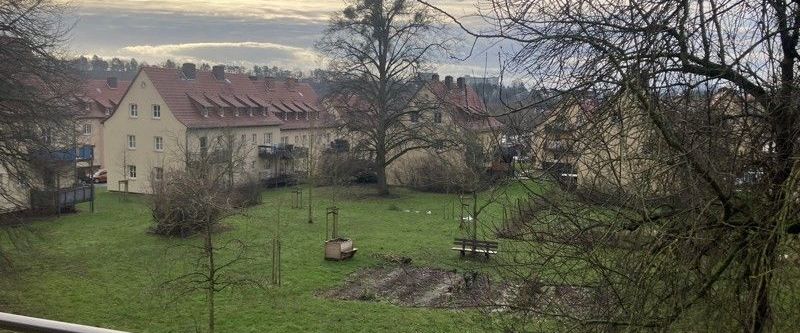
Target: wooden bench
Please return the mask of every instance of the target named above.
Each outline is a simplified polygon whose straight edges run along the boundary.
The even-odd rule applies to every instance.
[[[468,252],[474,254],[478,253],[483,254],[488,258],[490,255],[498,253],[498,242],[494,241],[490,241],[470,239],[466,239],[456,238],[454,242],[455,247],[451,248],[453,250],[460,251],[460,255],[463,257]]]

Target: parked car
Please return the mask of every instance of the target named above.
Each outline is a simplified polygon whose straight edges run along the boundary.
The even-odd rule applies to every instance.
[[[105,169],[101,169],[99,170],[93,174],[93,178],[95,183],[106,183],[107,181],[107,170]]]

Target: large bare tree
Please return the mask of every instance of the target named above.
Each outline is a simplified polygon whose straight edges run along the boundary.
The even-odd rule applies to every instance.
[[[417,3],[409,0],[349,0],[346,8],[333,16],[323,38],[318,43],[318,49],[327,56],[332,79],[329,96],[340,113],[344,128],[361,142],[353,147],[360,147],[374,157],[379,194],[388,194],[386,167],[409,151],[432,146],[431,137],[421,128],[430,125],[426,121],[408,122],[410,115],[426,115],[433,107],[431,101],[415,98],[419,89],[418,73],[426,69],[431,57],[444,48],[446,42],[442,37],[443,31],[430,11]]]
[[[796,276],[783,259],[798,256],[791,234],[798,226],[798,163],[800,101],[798,93],[798,40],[800,36],[800,3],[793,1],[695,0],[691,1],[630,0],[622,1],[559,0],[537,1],[479,1],[481,24],[471,25],[453,14],[449,17],[475,38],[500,39],[515,46],[505,67],[526,78],[529,85],[556,89],[569,95],[575,106],[556,110],[572,119],[569,146],[575,155],[567,161],[579,169],[579,185],[575,193],[552,194],[534,200],[544,207],[522,219],[522,242],[515,242],[526,255],[514,257],[514,275],[527,277],[528,294],[545,297],[521,297],[514,308],[531,315],[546,315],[570,328],[640,330],[651,329],[700,330],[735,329],[750,332],[788,329],[797,316],[787,305],[797,303],[790,283]]]

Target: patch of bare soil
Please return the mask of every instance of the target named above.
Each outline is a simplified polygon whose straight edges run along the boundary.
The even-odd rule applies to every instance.
[[[425,267],[415,267],[407,265],[398,265],[363,269],[350,275],[342,286],[320,293],[320,296],[335,299],[369,301],[384,301],[396,305],[418,307],[450,307],[455,308],[485,306],[490,306],[506,292],[508,286],[498,285],[493,285],[489,277],[483,274],[470,272],[465,273]]]

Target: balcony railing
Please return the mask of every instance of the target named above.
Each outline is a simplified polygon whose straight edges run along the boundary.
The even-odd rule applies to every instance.
[[[285,159],[302,158],[308,156],[308,148],[302,147],[298,147],[291,145],[287,145],[280,144],[276,145],[262,145],[258,146],[258,154],[260,158],[265,159]]]
[[[33,159],[37,160],[48,161],[72,162],[79,161],[85,161],[93,159],[94,153],[94,146],[88,145],[79,147],[37,151],[32,154]]]
[[[9,330],[14,332],[33,333],[122,333],[127,333],[122,331],[100,328],[51,320],[12,314],[0,312],[0,329]]]

